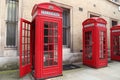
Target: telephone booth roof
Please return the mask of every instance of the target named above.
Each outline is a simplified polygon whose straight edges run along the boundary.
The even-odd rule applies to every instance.
[[[120,29],[120,24],[116,25],[111,28],[111,30],[115,30]]]
[[[106,20],[102,19],[104,18],[96,17],[91,17],[93,18],[86,19],[82,24],[84,25],[94,23],[98,23],[107,24]]]
[[[46,3],[35,4],[32,10],[31,16],[32,15],[33,16],[38,9],[49,10],[54,11],[60,13],[62,13],[62,9],[54,4],[46,2]]]

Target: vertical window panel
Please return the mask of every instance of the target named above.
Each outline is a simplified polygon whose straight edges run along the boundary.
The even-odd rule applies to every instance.
[[[99,55],[100,59],[104,59],[105,57],[104,53],[105,55],[105,46],[104,48],[105,44],[105,32],[101,31],[100,32],[100,38],[99,36],[100,40],[100,57]]]
[[[70,29],[70,9],[64,8],[63,9],[63,15],[62,13],[63,17],[63,45],[67,46],[65,47],[70,47],[70,33],[69,35]]]
[[[12,47],[16,45],[16,25],[17,27],[18,14],[17,15],[18,11],[18,1],[16,0],[7,0],[7,19],[6,26],[7,24],[6,31],[6,44],[9,48],[9,46]]]
[[[23,66],[29,63],[30,63],[30,35],[28,35],[28,32],[30,34],[30,30],[27,29],[30,27],[30,24],[24,22],[22,26],[22,35],[21,40],[22,38],[22,64]]]
[[[85,48],[86,58],[88,59],[92,59],[92,31],[87,31],[89,32],[85,32]]]
[[[113,51],[114,55],[120,56],[120,36],[118,35],[114,36],[113,37],[113,42],[114,46],[113,47]]]
[[[6,43],[8,47],[8,45],[15,46],[15,42],[16,32],[16,27],[13,27],[17,25],[13,23],[8,23],[7,26],[7,43]]]

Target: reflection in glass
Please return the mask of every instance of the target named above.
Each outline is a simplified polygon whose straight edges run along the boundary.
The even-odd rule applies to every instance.
[[[86,58],[88,59],[92,59],[92,32],[90,31],[86,32],[85,33],[85,48]]]

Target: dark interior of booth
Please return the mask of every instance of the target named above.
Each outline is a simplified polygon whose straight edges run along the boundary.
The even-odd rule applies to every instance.
[[[33,20],[31,26],[32,24],[31,29],[31,44],[32,56],[32,69],[34,73],[35,63],[35,26],[36,28],[35,24],[35,20]]]

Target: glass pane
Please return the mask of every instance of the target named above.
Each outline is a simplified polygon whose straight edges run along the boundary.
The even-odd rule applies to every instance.
[[[24,56],[22,56],[22,65],[25,65]]]
[[[49,43],[53,43],[53,37],[49,37]]]
[[[49,61],[48,63],[49,57],[49,56],[48,52],[44,52],[44,66],[49,66]]]
[[[28,38],[28,42],[30,45],[30,38]],[[29,34],[28,36],[30,36]]]
[[[53,24],[54,26],[53,22],[49,22],[49,28],[52,28],[50,29],[54,28]]]
[[[53,36],[53,29],[49,29],[49,36]]]
[[[44,51],[48,51],[48,45],[44,45]]]
[[[70,10],[68,9],[63,9],[63,25],[64,27],[68,27],[70,24]]]
[[[44,37],[44,43],[48,43],[48,37]]]
[[[54,45],[54,64],[57,64],[58,60],[58,45],[56,45],[58,44]]]
[[[67,32],[66,28],[63,28],[63,45],[67,45]]]
[[[28,45],[28,50],[30,50],[30,45]]]
[[[26,61],[25,63],[25,53],[26,55],[25,49],[22,54],[22,60],[23,64],[21,65],[25,65]]]
[[[56,28],[54,31],[55,37],[59,36],[58,35],[58,32]]]
[[[49,52],[50,58],[54,58],[53,54],[55,53],[53,52]]]
[[[27,52],[28,46],[28,44],[25,44],[25,49]]]
[[[17,0],[9,0],[7,3],[7,20],[10,21],[14,22],[17,21],[18,13],[17,15],[18,11],[18,4]]]
[[[10,46],[15,46],[16,30],[17,23],[18,17],[18,1],[16,0],[7,0],[7,24],[6,22],[7,26],[7,32],[6,30],[7,34],[6,32],[7,35],[6,44],[9,48],[9,46],[12,47]]]
[[[24,45],[22,43],[22,51],[26,50],[24,49]]]
[[[45,22],[44,25],[44,29],[48,28],[48,22]]]
[[[101,31],[100,32],[100,38],[99,36],[100,40],[100,55],[99,56],[101,59],[105,58],[105,54],[104,56],[105,52],[105,32]]]
[[[86,58],[88,59],[92,59],[92,32],[90,31],[86,32],[85,33],[85,50]]]
[[[7,46],[15,46],[15,45],[16,41],[15,43],[16,33],[16,24],[14,23],[7,23],[7,41],[6,42]]]
[[[25,38],[25,44],[27,44],[27,40],[28,40],[26,35]]]
[[[49,46],[49,51],[52,50],[54,50],[54,46],[55,45],[51,44]]]
[[[48,36],[48,29],[45,29],[44,32],[44,36]]]
[[[30,30],[30,26],[31,25],[27,24],[27,29]]]
[[[29,30],[28,35],[30,38],[30,32]]]
[[[28,63],[30,63],[30,51],[28,54]]]
[[[54,27],[57,31],[58,27],[58,23],[54,23]]]

